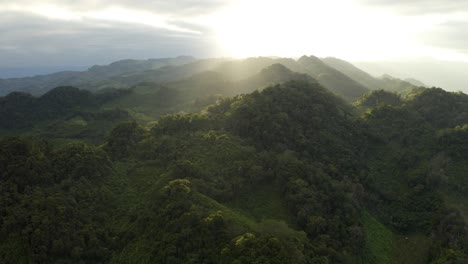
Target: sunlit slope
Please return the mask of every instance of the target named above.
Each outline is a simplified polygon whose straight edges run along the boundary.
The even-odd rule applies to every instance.
[[[335,58],[330,57],[322,59],[323,62],[332,67],[345,74],[351,78],[355,81],[361,84],[367,88],[371,90],[377,90],[382,89],[387,91],[396,92],[404,95],[408,93],[412,90],[420,87],[424,87],[425,85],[419,81],[413,79],[403,80],[387,75],[382,76],[377,78],[372,76],[366,72],[360,69],[348,62]]]
[[[323,86],[347,100],[352,101],[367,91],[365,87],[343,73],[327,65],[317,58],[304,56],[298,60],[290,58],[280,58],[258,57],[240,60],[236,59],[204,59],[196,60],[190,57],[181,57],[170,59],[153,59],[144,61],[132,60],[119,61],[106,66],[94,66],[83,72],[63,72],[47,75],[24,78],[8,79],[0,80],[0,94],[6,94],[12,91],[20,91],[27,92],[37,95],[43,94],[53,87],[62,86],[73,86],[94,91],[110,88],[128,89],[138,84],[151,82],[161,84],[182,80],[206,71],[211,71],[221,73],[230,81],[238,81],[246,79],[258,74],[264,69],[274,64],[281,64],[295,72],[304,73],[319,81]],[[279,78],[271,74],[270,78],[275,78]]]
[[[306,75],[293,72],[284,66],[279,64],[274,64],[263,69],[258,73],[244,79],[238,80],[233,80],[232,77],[220,72],[214,71],[204,71],[183,79],[163,84],[151,83],[141,83],[131,88],[126,95],[106,103],[102,108],[113,108],[118,107],[124,109],[128,109],[131,113],[142,114],[151,118],[156,118],[164,114],[176,113],[180,111],[189,112],[197,112],[210,105],[215,103],[219,98],[224,97],[233,96],[245,93],[249,93],[256,90],[261,90],[271,84],[278,84],[292,80],[309,80],[313,82],[312,78]]]
[[[361,70],[350,63],[346,61],[331,57],[326,58],[322,59],[323,62],[337,70],[345,74],[351,78],[355,81],[358,82],[366,87],[371,90],[379,89],[383,89],[380,84],[378,80],[369,74],[362,70]]]
[[[281,65],[273,65],[244,80],[234,81],[219,72],[206,71],[181,80],[162,84],[148,82],[138,84],[129,89],[103,89],[94,93],[72,87],[58,87],[39,97],[35,97],[25,93],[15,92],[0,98],[0,108],[3,114],[0,118],[0,129],[3,134],[12,134],[26,131],[30,134],[39,134],[51,138],[74,138],[84,140],[93,139],[93,143],[102,142],[109,129],[119,122],[133,119],[142,122],[149,122],[162,115],[180,112],[197,112],[214,103],[220,98],[260,90],[269,85],[294,80],[313,80],[308,76],[293,72]]]

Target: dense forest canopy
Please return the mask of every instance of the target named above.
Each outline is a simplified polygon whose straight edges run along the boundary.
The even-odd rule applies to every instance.
[[[465,219],[468,212],[468,96],[462,93],[451,93],[438,88],[424,88],[394,78],[376,79],[343,61],[304,56],[298,60],[288,59],[254,58],[243,61],[207,60],[198,61],[187,57],[146,62],[124,61],[105,67],[93,67],[86,74],[97,72],[111,78],[107,85],[88,87],[57,86],[40,95],[17,91],[0,98],[0,263],[397,263],[468,263],[468,227]]]

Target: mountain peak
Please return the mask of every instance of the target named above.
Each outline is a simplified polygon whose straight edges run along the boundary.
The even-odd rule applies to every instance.
[[[299,63],[303,65],[316,64],[320,64],[320,65],[324,64],[319,58],[312,55],[308,56],[304,55],[298,60],[298,64]]]
[[[268,72],[277,73],[291,73],[292,71],[288,68],[282,64],[278,63],[275,63],[261,70],[261,74],[270,73]]]

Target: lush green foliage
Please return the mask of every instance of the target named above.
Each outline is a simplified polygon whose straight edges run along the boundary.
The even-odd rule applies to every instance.
[[[378,107],[389,106],[397,106],[403,103],[400,96],[396,94],[384,91],[385,90],[375,90],[368,94],[366,94],[354,102],[353,105],[358,108],[361,112],[365,112]]]
[[[36,129],[35,137],[5,137],[0,140],[0,263],[397,263],[405,261],[416,263],[463,263],[467,261],[468,235],[464,214],[467,207],[456,199],[466,199],[468,165],[467,150],[468,97],[463,94],[449,93],[439,89],[423,89],[405,98],[383,91],[376,91],[359,99],[354,108],[306,75],[292,72],[282,65],[273,65],[254,77],[240,81],[228,80],[217,73],[206,73],[164,85],[143,82],[129,90],[104,90],[96,94],[70,87],[57,88],[38,98],[22,93],[14,93],[0,99],[2,129],[15,131]],[[312,58],[302,58],[303,66],[315,71],[332,71]],[[218,95],[236,94],[231,90],[249,92],[260,86],[283,81],[259,91],[227,98]],[[67,140],[81,139],[88,142],[57,144],[58,137]],[[181,110],[203,110],[197,113],[173,113]],[[361,95],[355,90],[348,94],[349,98]],[[259,61],[250,61],[254,69]],[[358,117],[359,110],[366,113]]]

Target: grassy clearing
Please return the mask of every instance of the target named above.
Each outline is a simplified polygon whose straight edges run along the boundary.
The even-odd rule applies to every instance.
[[[367,212],[364,212],[362,219],[366,234],[366,241],[362,263],[367,264],[422,264],[427,263],[430,244],[430,239],[421,234],[405,235],[398,235],[394,233],[375,218]]]
[[[399,235],[394,237],[394,255],[393,253],[394,259],[392,263],[407,264],[424,264],[428,263],[429,248],[431,243],[429,238],[421,234],[414,234],[406,236]]]
[[[270,219],[282,220],[289,224],[293,224],[292,216],[283,198],[279,189],[274,183],[269,183],[267,184],[261,184],[255,187],[255,191],[247,192],[243,192],[239,198],[228,204],[228,206],[246,215],[259,221]]]
[[[232,206],[225,206],[208,197],[198,193],[199,198],[203,201],[203,203],[208,205],[215,211],[221,211],[228,221],[235,223],[231,227],[231,235],[236,236],[240,235],[248,231],[252,231],[264,234],[269,234],[283,238],[296,238],[300,240],[305,240],[306,236],[305,232],[296,230],[284,220],[272,219],[264,219],[260,220],[256,218],[252,217],[252,215],[238,208],[232,208]]]
[[[363,213],[362,220],[365,232],[365,238],[366,240],[364,250],[363,259],[362,263],[369,264],[389,264],[393,263],[392,260],[393,251],[394,235],[391,230],[386,227],[371,215],[367,211]]]

